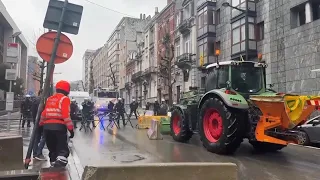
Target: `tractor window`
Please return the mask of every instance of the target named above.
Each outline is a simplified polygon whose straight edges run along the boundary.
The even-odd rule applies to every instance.
[[[221,88],[226,88],[227,86],[227,82],[229,79],[229,66],[221,66],[218,70],[218,87]]]
[[[213,68],[207,76],[205,86],[205,90],[206,92],[217,88],[217,69],[215,68]]]
[[[259,91],[263,88],[263,68],[259,68],[252,66],[242,65],[240,66],[232,66],[232,87],[235,91],[243,93],[255,93]]]

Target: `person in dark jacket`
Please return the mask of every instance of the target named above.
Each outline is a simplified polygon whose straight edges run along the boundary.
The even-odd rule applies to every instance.
[[[137,120],[138,118],[137,113],[137,109],[139,104],[134,100],[136,99],[133,99],[132,103],[130,105],[130,113],[128,117],[130,119],[133,113],[134,113],[134,114]]]
[[[22,127],[23,129],[26,121],[27,121],[27,127],[31,127],[30,123],[31,121],[32,118],[33,120],[32,113],[32,108],[33,102],[31,101],[31,97],[30,95],[26,95],[25,99],[21,104],[21,113],[23,114]]]
[[[156,100],[154,104],[154,115],[157,116],[159,114],[160,106],[159,102]]]
[[[162,98],[161,103],[160,109],[158,115],[163,116],[167,116],[168,109],[168,105],[166,103],[164,99],[163,100]]]
[[[118,101],[115,106],[115,109],[118,114],[117,117],[117,123],[119,126],[120,128],[120,117],[121,117],[123,122],[123,126],[127,125],[125,123],[125,117],[124,113],[125,113],[124,103],[123,103],[121,98],[118,98]]]
[[[114,103],[111,101],[110,100],[107,107],[109,112],[112,112],[114,108]]]
[[[33,158],[37,160],[43,161],[47,160],[46,159],[43,154],[43,149],[46,143],[45,142],[45,138],[43,134],[43,129],[42,127],[38,127],[37,133],[34,144],[33,149]],[[37,112],[38,114],[38,108],[40,104],[42,91],[41,89],[38,93],[38,97],[35,97],[34,101],[33,102],[32,112],[34,121],[35,123]]]
[[[78,105],[75,99],[73,99],[71,100],[70,109],[70,116],[73,122],[74,126],[74,128],[78,128],[77,127],[78,116],[77,115],[79,110]]]
[[[94,121],[94,103],[89,99],[85,99],[85,100],[82,104],[83,110],[82,108],[82,112],[84,116],[88,120],[87,125],[89,128],[90,122],[91,120],[93,127],[95,127],[94,123],[93,119]]]
[[[150,110],[150,107],[151,105],[148,101],[146,104],[146,109],[144,110]]]

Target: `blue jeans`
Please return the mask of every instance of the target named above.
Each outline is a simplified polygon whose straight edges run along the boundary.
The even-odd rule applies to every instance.
[[[40,138],[37,138],[35,143],[36,143],[33,148],[33,156],[35,157],[41,155],[42,155],[42,151],[46,143],[45,141],[45,137],[42,135],[40,140]]]

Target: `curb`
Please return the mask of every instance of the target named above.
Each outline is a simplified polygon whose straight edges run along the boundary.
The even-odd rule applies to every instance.
[[[70,146],[69,146],[71,158],[73,159],[73,163],[71,164],[69,164],[69,166],[73,166],[72,169],[73,167],[76,171],[77,177],[73,177],[75,176],[69,172],[71,171],[68,171],[69,175],[73,180],[78,179],[80,180],[82,176],[84,169],[80,161],[80,159],[76,152],[76,150],[74,146],[72,141],[69,142]]]

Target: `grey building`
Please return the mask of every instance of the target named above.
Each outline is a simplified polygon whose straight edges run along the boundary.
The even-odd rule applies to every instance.
[[[198,28],[197,38],[198,42],[198,51],[197,55],[198,65],[219,61],[234,60],[240,60],[241,56],[246,60],[245,31],[245,13],[232,8],[222,6],[222,3],[229,2],[231,6],[246,10],[248,6],[249,39],[248,42],[248,60],[257,61],[258,54],[262,53],[262,59],[268,63],[267,74],[267,84],[272,84],[274,90],[284,92],[310,94],[318,94],[320,73],[311,71],[311,70],[320,68],[320,60],[317,58],[320,54],[320,22],[319,18],[320,14],[320,1],[316,0],[234,0],[230,1],[222,0],[198,0],[197,4]],[[214,50],[219,50],[220,54],[216,55]],[[204,83],[204,76],[200,81]]]
[[[84,84],[85,90],[88,91],[89,87],[89,69],[90,71],[89,65],[90,61],[89,60],[90,56],[96,51],[94,50],[88,50],[90,49],[86,50],[84,54],[82,59],[83,63],[82,69],[83,67],[82,74],[82,80]]]

